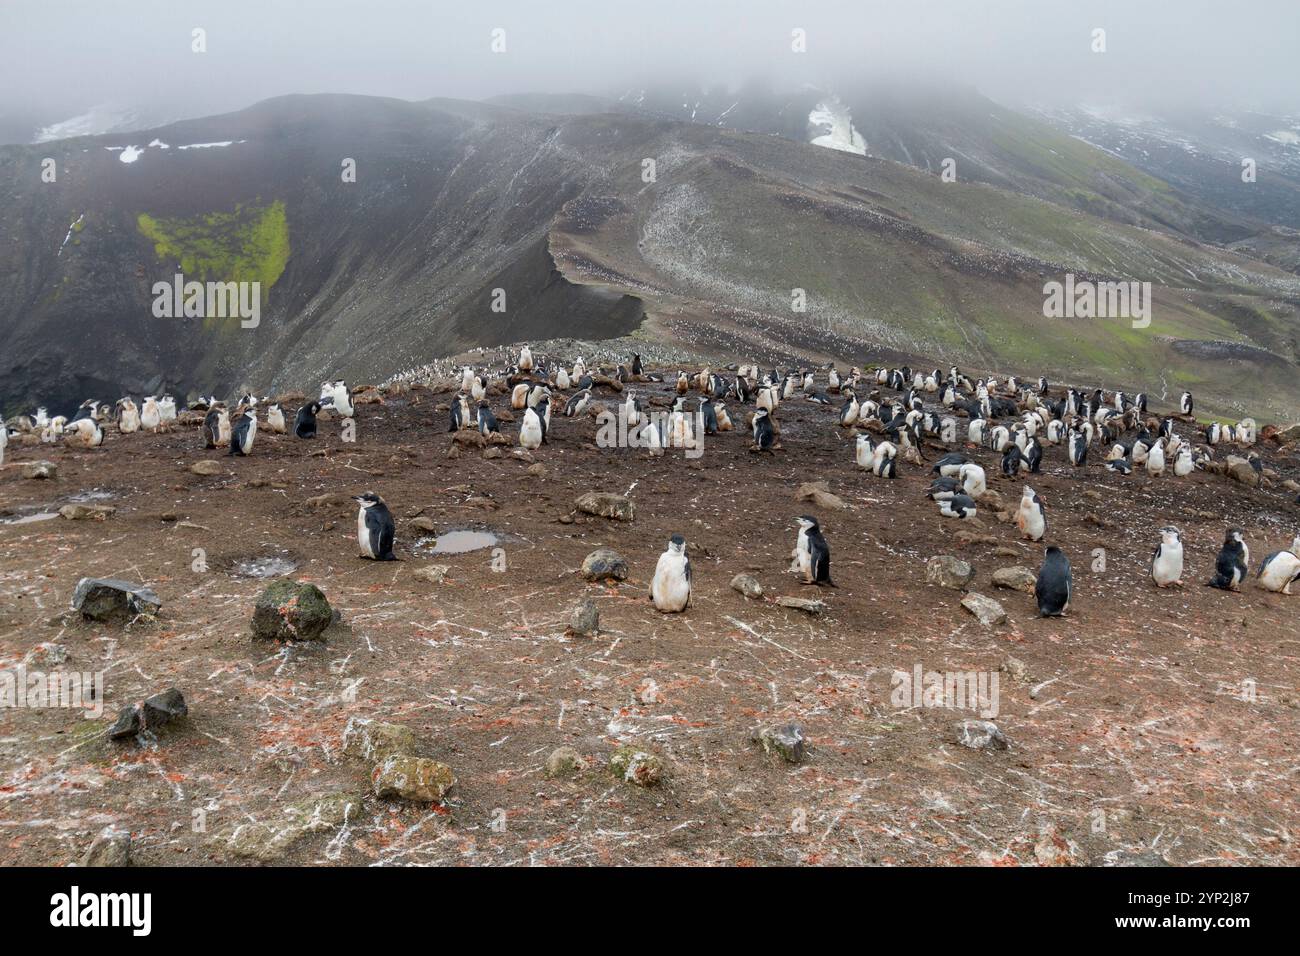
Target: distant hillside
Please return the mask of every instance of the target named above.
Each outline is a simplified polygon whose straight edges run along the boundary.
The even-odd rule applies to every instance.
[[[439,100],[417,103],[353,96],[282,97],[236,113],[126,135],[69,139],[34,147],[0,147],[0,200],[7,212],[0,241],[0,404],[11,413],[39,398],[55,405],[168,388],[183,393],[311,385],[325,378],[377,379],[469,347],[560,337],[673,339],[706,354],[863,363],[908,357],[1170,393],[1192,386],[1206,410],[1293,418],[1300,409],[1300,278],[1200,234],[1217,213],[1107,153],[1005,110],[989,115],[985,126],[892,137],[914,165],[929,165],[963,136],[956,184],[904,163],[809,145],[789,137],[665,119],[594,101],[509,98],[511,105]],[[151,287],[180,267],[209,279],[262,279],[267,300],[258,329],[229,320],[153,318]],[[1043,286],[1067,273],[1155,283],[1155,310],[1148,330],[1117,319],[1044,319]],[[884,118],[862,125],[869,153],[891,141]],[[58,182],[41,183],[39,162],[48,155],[58,161]],[[343,159],[356,160],[357,182],[341,181]],[[794,289],[806,291],[807,312],[791,311]]]

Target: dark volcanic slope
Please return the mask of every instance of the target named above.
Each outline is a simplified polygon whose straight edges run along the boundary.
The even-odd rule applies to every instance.
[[[1250,255],[1205,241],[1186,199],[1120,160],[1005,111],[965,127],[958,183],[902,163],[829,150],[775,136],[610,112],[530,113],[506,106],[438,100],[417,104],[361,97],[321,96],[274,99],[242,112],[138,134],[0,149],[0,198],[13,213],[0,240],[0,409],[10,413],[42,401],[60,410],[83,399],[169,388],[183,393],[312,386],[323,378],[379,379],[469,347],[544,338],[640,335],[675,339],[705,354],[761,359],[776,353],[860,363],[867,357],[902,355],[1169,395],[1190,386],[1207,412],[1290,420],[1300,408],[1300,278]],[[151,312],[151,287],[179,269],[192,278],[260,280],[267,300],[257,330],[226,319],[156,319]],[[1069,272],[1095,280],[1151,281],[1155,300],[1150,328],[1135,330],[1127,319],[1043,319],[1044,284]],[[905,146],[896,107],[880,111],[880,142],[896,139],[917,164],[919,141]],[[957,139],[958,121],[938,124],[926,151]],[[57,183],[39,181],[44,156],[58,161]],[[356,160],[357,182],[341,181],[346,159]],[[807,311],[792,311],[795,289],[803,290]]]

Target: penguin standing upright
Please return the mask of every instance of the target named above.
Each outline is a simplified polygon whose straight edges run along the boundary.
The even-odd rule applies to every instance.
[[[124,397],[118,401],[117,406],[119,414],[118,421],[118,428],[120,433],[135,433],[141,426],[139,411],[133,400],[128,397]]]
[[[521,349],[519,359],[517,364],[520,371],[527,372],[532,372],[534,365],[534,360],[531,352],[528,346],[524,345]]]
[[[791,570],[797,571],[801,575],[803,584],[836,587],[830,576],[830,552],[816,518],[804,515],[797,518],[797,525],[799,529],[793,554],[794,560]]]
[[[467,394],[461,393],[450,403],[449,422],[449,433],[473,427],[473,423],[470,412]]]
[[[650,595],[656,609],[664,613],[677,613],[685,610],[689,605],[691,594],[691,574],[690,563],[686,553],[686,540],[679,534],[674,534],[670,539],[666,550],[659,557],[651,584]]]
[[[631,374],[634,376],[639,378],[643,373],[643,367],[641,357],[640,355],[634,353],[631,368]]]
[[[1044,560],[1039,570],[1034,590],[1040,617],[1059,616],[1065,614],[1071,598],[1072,588],[1072,580],[1070,564],[1065,554],[1056,546],[1047,547]]]
[[[1016,519],[1017,526],[1026,538],[1033,541],[1040,541],[1044,536],[1046,529],[1046,523],[1045,512],[1041,498],[1031,487],[1025,484],[1017,512]]]
[[[539,448],[544,439],[545,424],[541,416],[536,408],[527,408],[520,429],[520,444],[523,448],[532,450]]]
[[[1165,438],[1158,438],[1148,450],[1145,464],[1149,475],[1156,477],[1162,475],[1165,469],[1165,457],[1164,452]]]
[[[211,405],[205,417],[202,431],[206,448],[218,448],[223,444],[222,436],[229,431],[229,417],[223,403],[217,402]]]
[[[1069,458],[1072,464],[1077,467],[1086,465],[1088,441],[1085,432],[1078,430],[1071,430],[1069,441]]]
[[[144,400],[140,410],[140,424],[142,428],[151,432],[156,432],[161,424],[162,416],[155,396],[148,396]]]
[[[1238,590],[1248,571],[1249,563],[1249,550],[1244,540],[1243,533],[1240,528],[1231,528],[1226,532],[1224,542],[1216,560],[1215,575],[1207,582],[1207,586],[1225,590]]]
[[[775,443],[775,435],[770,418],[770,412],[765,408],[760,407],[755,411],[752,424],[753,435],[754,439],[753,450],[760,451],[767,451],[772,449]]]
[[[395,522],[386,504],[380,496],[372,492],[368,492],[353,498],[359,505],[357,524],[357,535],[362,557],[382,561],[391,561],[396,560],[393,550],[395,535]]]
[[[477,409],[477,418],[479,431],[485,437],[491,434],[499,432],[499,426],[497,420],[491,410],[488,401],[485,399],[479,401]]]
[[[717,401],[714,405],[714,410],[717,423],[718,432],[727,432],[732,431],[733,427],[724,403]]]
[[[267,411],[267,419],[266,423],[269,430],[274,433],[283,434],[286,432],[286,420],[281,405],[277,402],[269,405]]]
[[[294,433],[299,439],[311,439],[316,437],[317,431],[317,415],[321,409],[320,402],[311,402],[299,407],[295,420]]]
[[[1192,415],[1193,411],[1193,397],[1191,391],[1185,391],[1181,394],[1180,401],[1180,410],[1183,415],[1188,416]]]
[[[870,436],[866,434],[862,434],[856,437],[855,446],[855,462],[860,468],[871,469],[874,464],[875,455]]]
[[[1161,529],[1161,541],[1156,547],[1152,557],[1151,570],[1151,578],[1157,586],[1163,588],[1173,585],[1183,586],[1182,578],[1184,555],[1181,534],[1176,527],[1169,526]]]
[[[699,412],[703,421],[703,430],[705,435],[714,435],[718,434],[719,426],[714,404],[710,399],[705,398],[700,400],[699,407]]]
[[[245,456],[249,455],[252,449],[257,429],[256,413],[254,407],[247,407],[232,428],[228,454]]]

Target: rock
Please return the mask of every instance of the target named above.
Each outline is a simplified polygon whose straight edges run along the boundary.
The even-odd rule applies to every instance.
[[[83,520],[87,519],[104,520],[116,512],[116,507],[107,505],[73,503],[62,506],[59,510],[60,515],[66,519],[73,520]]]
[[[580,496],[575,503],[577,510],[585,513],[620,521],[634,521],[635,509],[633,502],[625,496],[598,492],[589,492]]]
[[[1103,865],[1121,867],[1168,867],[1170,864],[1167,858],[1157,850],[1146,848],[1139,849],[1122,849],[1105,854]]]
[[[453,444],[479,448],[483,448],[486,444],[486,440],[484,436],[476,430],[461,429],[453,433]]]
[[[345,507],[355,511],[355,504],[349,496],[339,493],[326,493],[321,495],[309,498],[304,501],[304,505],[311,510],[318,510],[324,508],[340,508]]]
[[[991,488],[986,488],[983,494],[979,496],[978,500],[979,504],[987,507],[987,509],[995,512],[1005,509],[1006,505],[1003,496],[998,492]]]
[[[451,767],[434,760],[406,755],[391,755],[376,765],[372,773],[372,782],[375,794],[381,798],[395,797],[416,802],[440,802],[455,782]]]
[[[113,740],[121,740],[135,737],[141,731],[141,714],[138,705],[133,704],[120,710],[118,716],[107,732],[108,737]]]
[[[754,599],[761,599],[763,595],[763,588],[756,578],[748,574],[741,573],[733,577],[730,586],[747,598]]]
[[[1229,455],[1225,461],[1225,473],[1234,480],[1251,487],[1259,486],[1261,476],[1255,470],[1247,459],[1234,455]]]
[[[563,746],[552,751],[545,762],[544,773],[547,778],[559,778],[572,776],[583,771],[587,768],[587,762],[574,748]]]
[[[1289,426],[1276,432],[1275,437],[1279,443],[1286,443],[1296,441],[1300,441],[1300,422]]]
[[[969,719],[958,722],[955,726],[957,744],[973,749],[982,750],[1006,750],[1009,746],[1009,741],[993,721]]]
[[[1098,502],[1104,501],[1104,497],[1100,492],[1095,489],[1085,489],[1082,493],[1083,497]]]
[[[1280,483],[1286,489],[1293,492],[1300,492],[1300,483],[1293,479],[1286,479]]]
[[[974,580],[975,570],[968,562],[950,555],[938,555],[929,559],[926,568],[926,579],[928,583],[955,590],[964,590]]]
[[[441,584],[445,579],[451,570],[451,566],[438,564],[440,565],[429,565],[421,567],[412,572],[414,577],[432,584]]]
[[[599,631],[599,610],[595,601],[589,599],[578,602],[571,610],[570,621],[566,633],[573,635],[587,637],[595,637]]]
[[[628,576],[628,567],[625,560],[617,552],[607,548],[599,548],[588,555],[584,560],[581,572],[583,577],[589,581],[596,582],[609,580],[618,581],[626,580]]]
[[[998,602],[977,592],[970,592],[963,597],[961,602],[962,606],[976,617],[982,625],[989,626],[1003,624],[1007,619],[1006,612]]]
[[[1018,558],[1022,556],[1023,552],[1015,548],[1007,546],[1000,546],[995,548],[993,552],[995,556],[1004,557]]]
[[[31,648],[25,655],[23,659],[24,665],[40,669],[47,669],[59,666],[67,661],[69,656],[67,646],[52,642],[42,642]]]
[[[658,755],[642,750],[634,746],[628,745],[619,748],[610,758],[609,766],[612,773],[621,780],[643,787],[653,787],[661,783],[664,771],[663,761]]]
[[[198,461],[191,465],[190,470],[193,474],[201,476],[214,476],[222,473],[223,468],[220,462],[208,459]]]
[[[161,608],[161,601],[151,589],[117,579],[82,578],[76,586],[72,599],[72,608],[80,612],[84,617],[102,621],[118,618],[133,618],[140,615],[155,616]]]
[[[188,716],[188,708],[183,696],[179,690],[173,687],[145,699],[141,705],[141,715],[144,728],[151,731],[155,731],[172,722]]]
[[[486,460],[492,460],[502,458],[504,454],[501,448],[497,446],[493,446],[485,449],[482,454],[482,458]]]
[[[963,545],[979,544],[982,545],[993,545],[997,544],[999,540],[996,536],[985,534],[964,527],[958,529],[953,536],[954,540]],[[967,519],[967,524],[972,519]]]
[[[522,448],[516,448],[511,453],[511,457],[524,462],[534,462],[534,456],[530,450]]]
[[[806,501],[812,503],[815,507],[831,510],[839,510],[847,507],[843,500],[837,496],[829,492],[827,483],[823,481],[802,483],[795,494],[795,501]]]
[[[319,639],[333,619],[333,610],[324,594],[313,584],[282,579],[270,584],[257,599],[252,620],[252,630],[255,638],[283,641],[302,641]]]
[[[1014,657],[1008,657],[1006,661],[1000,666],[1000,669],[1010,675],[1015,681],[1023,683],[1028,679],[1028,673],[1026,664],[1022,661]]]
[[[1036,581],[1036,574],[1031,570],[1022,566],[1013,566],[996,569],[992,576],[992,581],[995,587],[1017,590],[1021,590],[1033,593]]]
[[[52,462],[45,460],[24,462],[21,467],[22,477],[26,479],[57,479],[57,466]]]
[[[131,836],[128,830],[116,825],[110,825],[102,830],[93,840],[78,862],[81,867],[125,867],[130,865]]]
[[[793,722],[780,726],[762,728],[756,733],[754,739],[758,741],[765,752],[778,754],[789,763],[800,763],[806,754],[805,737],[802,727],[797,723]]]
[[[826,610],[827,606],[823,601],[816,599],[809,599],[794,597],[782,596],[777,598],[776,602],[779,606],[799,610],[812,615],[820,615]]]
[[[437,525],[431,518],[424,516],[419,516],[411,519],[408,523],[408,526],[415,530],[432,533],[436,532]]]
[[[364,718],[354,717],[349,720],[343,735],[342,746],[343,752],[348,756],[372,762],[380,762],[393,755],[412,754],[418,750],[418,739],[414,731],[404,726]]]
[[[295,844],[310,834],[334,832],[361,813],[362,803],[354,794],[334,793],[310,798],[273,813],[271,822],[239,820],[213,834],[207,842],[208,846],[240,858],[269,863],[281,860]]]
[[[543,477],[548,473],[545,465],[541,463],[534,463],[527,468],[527,472],[530,476],[537,477]]]
[[[1054,827],[1048,826],[1041,831],[1034,845],[1034,857],[1041,866],[1065,866],[1081,864],[1079,846],[1073,841],[1060,835]]]

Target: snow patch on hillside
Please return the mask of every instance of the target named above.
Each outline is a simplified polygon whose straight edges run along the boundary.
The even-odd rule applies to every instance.
[[[810,134],[810,142],[814,145],[862,155],[866,155],[866,142],[853,126],[850,112],[847,106],[835,96],[818,103],[810,113],[808,119]]]

